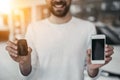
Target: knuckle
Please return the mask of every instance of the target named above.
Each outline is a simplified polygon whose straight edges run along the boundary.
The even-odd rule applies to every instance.
[[[13,58],[15,58],[13,54],[14,53],[9,53],[9,55]]]
[[[10,42],[8,41],[6,43],[8,46]]]
[[[31,53],[32,52],[32,48],[28,47],[28,52]]]

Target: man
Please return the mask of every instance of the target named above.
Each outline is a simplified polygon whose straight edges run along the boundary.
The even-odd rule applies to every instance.
[[[26,37],[28,44],[31,48],[28,48],[28,55],[22,57],[17,55],[17,49],[16,42],[14,42],[8,41],[7,46],[6,48],[13,60],[17,61],[19,64],[20,69],[21,73],[25,76],[28,76],[30,73],[33,74],[35,68],[36,70],[34,74],[35,77],[31,80],[35,79],[33,80],[83,80],[84,78],[84,73],[83,75],[85,63],[87,63],[87,69],[88,73],[91,78],[95,78],[97,75],[99,71],[99,68],[110,62],[111,58],[112,60],[111,56],[113,53],[113,48],[110,46],[106,46],[106,55],[105,64],[91,64],[90,60],[91,50],[89,49],[88,48],[90,40],[90,38],[89,38],[91,35],[96,33],[94,25],[91,23],[74,17],[70,14],[69,10],[71,3],[72,0],[46,0],[48,7],[49,8],[51,12],[51,16],[47,19],[30,24],[27,31],[26,36]],[[86,53],[87,51],[87,55]]]

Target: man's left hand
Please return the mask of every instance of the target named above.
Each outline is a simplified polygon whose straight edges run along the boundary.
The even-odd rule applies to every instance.
[[[91,61],[91,49],[88,49],[87,52],[87,66],[89,71],[92,70],[94,70],[91,72],[95,72],[93,71],[97,70],[103,66],[109,63],[112,59],[111,55],[115,52],[113,50],[115,49],[111,46],[107,45],[105,47],[105,63],[103,64],[92,64]]]

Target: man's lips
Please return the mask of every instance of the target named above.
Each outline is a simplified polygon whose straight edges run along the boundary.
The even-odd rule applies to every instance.
[[[60,9],[60,10],[64,8],[66,4],[66,2],[60,1],[61,2],[54,1],[56,2],[52,2],[52,6],[55,8]]]
[[[65,6],[66,5],[60,4],[59,5],[57,4],[52,7],[58,10],[64,10]]]

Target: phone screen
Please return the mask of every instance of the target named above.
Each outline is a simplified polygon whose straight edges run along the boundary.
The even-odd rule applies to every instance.
[[[105,43],[105,39],[92,39],[92,60],[104,60],[104,51]]]

